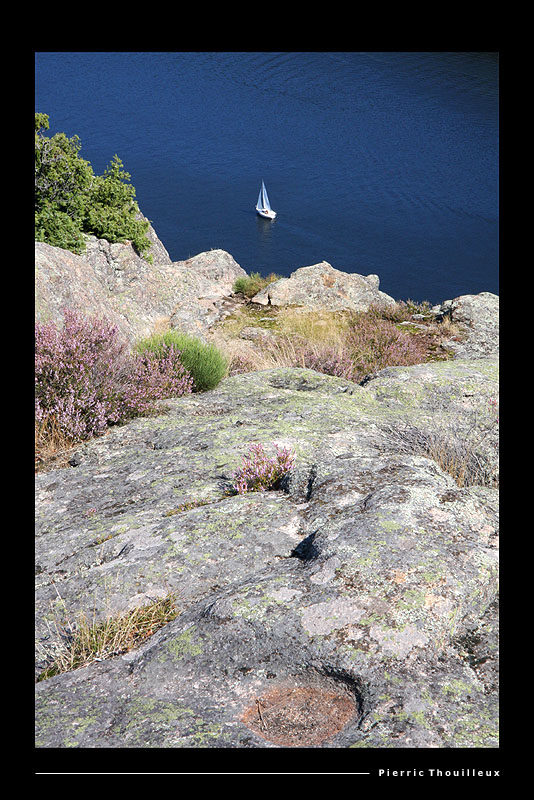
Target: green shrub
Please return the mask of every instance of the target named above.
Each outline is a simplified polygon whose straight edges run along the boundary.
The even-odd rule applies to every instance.
[[[86,231],[111,242],[123,242],[130,240],[139,253],[143,253],[150,248],[151,244],[146,235],[150,223],[136,218],[139,210],[135,200],[135,188],[129,184],[130,175],[122,169],[122,161],[115,155],[103,176],[97,176],[91,186],[87,196],[88,201],[84,221],[84,227]]]
[[[139,341],[136,345],[136,350],[141,353],[147,350],[154,352],[157,356],[162,356],[168,347],[173,346],[180,351],[183,365],[193,378],[193,391],[200,392],[215,388],[227,373],[228,361],[214,345],[205,343],[196,337],[173,330],[160,334],[155,334],[148,338]]]
[[[250,298],[271,283],[280,279],[282,277],[273,273],[264,278],[257,272],[253,272],[250,276],[246,276],[236,279],[233,288],[233,293],[241,293]]]
[[[46,206],[35,213],[35,240],[79,254],[84,252],[86,245],[83,235],[79,227],[66,212],[60,211],[50,206]]]
[[[95,175],[90,163],[79,155],[81,145],[79,137],[75,136],[69,139],[63,132],[50,137],[43,135],[49,127],[48,114],[35,114],[35,239],[79,254],[85,251],[84,232],[112,242],[131,241],[138,252],[151,262],[152,257],[146,254],[152,245],[146,234],[150,223],[139,218],[139,209],[135,199],[135,189],[130,183],[130,175],[122,169],[122,163],[116,154],[102,176]]]

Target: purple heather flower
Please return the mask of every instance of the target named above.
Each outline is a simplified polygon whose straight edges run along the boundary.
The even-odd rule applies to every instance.
[[[251,491],[264,491],[275,488],[280,479],[293,468],[295,457],[294,452],[286,448],[281,448],[274,444],[275,456],[269,457],[261,443],[250,445],[248,454],[243,459],[241,467],[233,476],[233,488],[239,495]]]
[[[193,384],[192,377],[185,369],[180,359],[180,352],[170,346],[160,359],[152,354],[134,355],[130,353],[127,344],[120,339],[117,327],[105,320],[87,318],[71,310],[65,310],[63,328],[58,328],[54,323],[36,324],[35,370],[36,394],[36,419],[41,425],[51,420],[66,438],[76,441],[103,433],[108,426],[132,417],[155,412],[159,399],[191,393]]]

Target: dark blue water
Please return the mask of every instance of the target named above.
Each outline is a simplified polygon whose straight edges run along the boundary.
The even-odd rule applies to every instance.
[[[398,299],[437,302],[463,294],[498,290],[498,57],[496,53],[288,52],[182,52],[36,53],[35,110],[50,115],[50,136],[59,131],[81,137],[82,155],[100,175],[116,153],[131,176],[140,207],[175,261],[216,247],[228,250],[245,270],[287,275],[295,269],[325,260],[345,272],[378,273],[382,290]],[[262,178],[278,216],[272,224],[255,215],[255,205]]]

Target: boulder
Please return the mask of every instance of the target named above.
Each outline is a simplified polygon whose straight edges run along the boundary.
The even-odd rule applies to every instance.
[[[93,235],[85,235],[86,247],[83,257],[91,266],[102,282],[113,292],[124,288],[150,272],[151,264],[137,252],[130,242],[120,243],[111,243],[104,239],[99,239]],[[152,264],[163,264],[170,265],[172,261],[167,250],[159,239],[153,227],[149,225],[147,236],[151,243],[149,254],[152,259]],[[140,218],[147,220],[141,213]]]
[[[449,349],[459,358],[478,358],[495,356],[499,351],[499,296],[489,292],[482,292],[476,295],[462,295],[451,300],[447,300],[432,309],[433,313],[440,319],[449,319],[461,330],[461,341],[452,339],[446,343]]]
[[[377,275],[364,276],[354,273],[348,273],[335,269],[326,261],[317,264],[300,268],[295,271],[287,278],[283,278],[270,284],[253,297],[253,301],[266,305],[270,302],[274,306],[287,305],[303,306],[310,309],[366,311],[371,304],[380,304],[391,305],[395,303],[393,298],[379,290],[379,279]]]
[[[105,316],[116,324],[124,337],[131,341],[152,334],[157,328],[176,327],[187,333],[203,337],[210,326],[224,314],[223,298],[230,294],[236,278],[247,275],[230,254],[222,250],[212,250],[185,261],[171,262],[167,252],[151,227],[149,234],[153,241],[154,264],[150,264],[136,253],[131,244],[111,243],[87,236],[87,251],[82,256],[41,242],[35,242],[36,279],[35,284],[36,319],[41,322],[54,321],[61,325],[64,307],[81,309],[84,313]]]
[[[273,369],[225,378],[214,391],[167,401],[162,416],[136,419],[80,447],[72,467],[36,475],[36,672],[62,643],[53,621],[65,609],[72,619],[81,610],[99,620],[175,590],[180,614],[134,651],[36,683],[37,748],[148,748],[261,748],[307,746],[326,748],[497,748],[496,636],[498,549],[498,490],[481,484],[461,487],[433,458],[396,446],[408,422],[422,431],[451,423],[459,437],[469,432],[473,413],[483,422],[497,390],[497,359],[483,358],[388,369],[362,386],[304,369]],[[276,491],[228,496],[233,473],[252,441],[294,448],[296,465]]]
[[[225,301],[232,292],[235,281],[240,277],[245,277],[246,273],[227,251],[215,249],[195,256],[182,262],[174,262],[173,267],[179,275],[180,293],[170,318],[170,325],[186,332],[202,336],[218,321],[226,314]]]
[[[85,257],[36,240],[35,245],[35,316],[36,322],[44,323],[53,322],[58,325],[62,325],[64,308],[82,309],[85,314],[93,316],[104,316],[110,319],[116,324],[124,338],[130,339],[132,335],[131,327],[127,318],[116,311],[110,288],[112,278],[111,269],[104,279],[100,270],[92,269]]]

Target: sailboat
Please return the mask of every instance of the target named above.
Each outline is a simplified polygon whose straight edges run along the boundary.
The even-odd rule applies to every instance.
[[[259,215],[265,218],[273,220],[276,216],[276,212],[272,210],[270,204],[266,189],[262,179],[262,183],[257,202],[256,206],[256,210]]]

